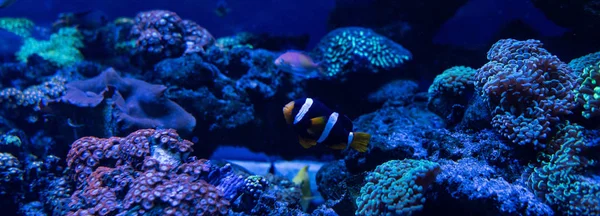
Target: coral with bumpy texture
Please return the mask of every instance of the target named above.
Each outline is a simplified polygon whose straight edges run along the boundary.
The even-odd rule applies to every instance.
[[[430,98],[435,97],[439,95],[458,96],[463,95],[468,88],[474,88],[474,76],[477,70],[466,66],[455,66],[443,71],[441,75],[437,75],[432,84],[429,88],[428,91]]]
[[[192,157],[188,158],[188,153],[192,151],[192,142],[180,138],[174,130],[162,130],[144,129],[135,132],[124,138],[114,137],[106,139],[91,137],[84,137],[74,143],[67,159],[77,189],[71,197],[68,207],[70,211],[67,215],[128,215],[132,214],[167,215],[224,215],[228,213],[230,204],[244,193],[253,192],[258,193],[259,187],[253,184],[246,184],[246,176],[235,172],[229,164],[219,166],[204,159],[198,160]],[[266,182],[258,180],[259,184]]]
[[[392,160],[378,166],[365,180],[367,182],[361,189],[361,195],[356,201],[358,208],[355,215],[410,215],[422,209],[425,201],[424,193],[431,182],[435,180],[436,175],[440,172],[440,165],[434,162],[423,160],[404,159],[406,160]]]
[[[13,186],[18,185],[19,182],[23,181],[23,175],[24,173],[20,166],[22,165],[17,158],[10,154],[6,153],[0,153],[0,195],[7,194],[11,190],[11,185]]]
[[[113,167],[119,164],[126,164],[135,167],[141,165],[142,160],[148,156],[153,158],[165,164],[169,164],[174,166],[179,165],[188,154],[193,151],[191,142],[180,138],[178,134],[172,129],[162,129],[158,130],[150,129],[143,129],[134,132],[124,138],[116,137],[107,138],[85,137],[79,139],[74,142],[67,156],[67,165],[73,170],[74,174],[73,179],[79,182],[83,182],[97,167],[102,166]]]
[[[577,99],[583,106],[582,116],[586,118],[594,117],[600,115],[600,60],[596,63],[588,66],[584,68],[579,77],[578,83],[580,83],[579,88],[574,91]]]
[[[428,90],[429,97],[428,100],[428,109],[433,112],[442,117],[448,117],[452,112],[453,108],[457,105],[464,107],[466,106],[469,100],[470,93],[474,90],[474,77],[476,70],[472,68],[464,66],[455,66],[445,70],[442,74],[436,76],[432,84]],[[455,119],[459,119],[461,117],[456,115]]]
[[[182,19],[174,12],[163,10],[152,10],[138,13],[135,19],[135,24],[131,29],[131,35],[137,38],[137,52],[152,58],[159,60],[164,58],[180,56],[185,53],[204,52],[205,48],[214,43],[214,38],[209,32],[192,21]]]
[[[63,95],[65,91],[65,85],[66,79],[60,76],[56,76],[45,82],[39,85],[32,86],[22,91],[16,88],[8,88],[0,90],[0,103],[7,108],[13,109],[21,107],[27,107],[32,106],[36,110],[38,110],[41,103],[45,103],[50,100],[55,99]]]
[[[361,67],[365,67],[374,73],[380,70],[388,70],[400,66],[406,61],[412,59],[412,54],[401,45],[367,28],[357,27],[345,27],[333,30],[321,39],[314,52],[317,57],[326,68],[325,72],[328,77],[338,77],[348,72]]]
[[[575,98],[572,90],[577,87],[576,79],[569,67],[542,47],[542,43],[537,40],[520,41],[512,39],[502,39],[495,43],[489,51],[487,57],[490,61],[480,68],[475,75],[475,82],[476,90],[486,101],[493,114],[492,125],[505,137],[517,144],[544,148],[544,144],[551,135],[551,127],[564,115],[571,114],[576,105]]]
[[[584,68],[597,63],[600,62],[600,52],[594,52],[596,53],[591,53],[574,59],[569,62],[568,65],[572,68],[574,73],[578,74],[582,73]]]
[[[547,203],[565,215],[600,215],[600,207],[598,203],[600,199],[600,183],[597,178],[588,177],[585,172],[593,172],[590,167],[597,165],[597,161],[588,159],[585,154],[588,149],[588,142],[583,133],[584,128],[576,124],[568,122],[559,125],[559,130],[549,146],[550,154],[546,154],[541,159],[541,166],[535,168],[529,177],[529,185],[540,197],[545,199]]]

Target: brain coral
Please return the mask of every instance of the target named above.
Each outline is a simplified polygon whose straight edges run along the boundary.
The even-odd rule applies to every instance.
[[[365,67],[374,73],[380,70],[387,70],[398,67],[408,60],[412,59],[412,54],[401,45],[383,36],[376,33],[371,29],[359,27],[347,27],[335,29],[323,37],[315,49],[314,53],[326,68],[326,72],[327,76],[338,76],[361,67]]]
[[[355,215],[409,215],[422,209],[425,201],[424,193],[430,183],[434,181],[437,174],[441,172],[440,165],[434,162],[423,160],[404,159],[406,160],[392,160],[378,166],[365,180],[367,182],[360,190],[361,195],[357,198],[356,203],[358,207]]]
[[[487,102],[494,115],[492,125],[505,137],[517,144],[522,145],[530,144],[536,147],[543,147],[550,135],[552,124],[557,122],[562,115],[571,114],[576,105],[573,89],[577,87],[576,78],[569,67],[542,47],[542,43],[537,40],[520,41],[512,39],[502,39],[495,43],[489,51],[487,57],[490,61],[480,68],[475,75],[475,84],[476,90]]]

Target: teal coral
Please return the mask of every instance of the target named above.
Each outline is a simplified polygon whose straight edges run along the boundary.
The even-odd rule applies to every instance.
[[[51,35],[50,39],[46,41],[42,41],[31,38],[27,38],[21,48],[16,54],[19,61],[23,62],[27,62],[27,58],[32,55],[36,54],[59,67],[68,66],[83,60],[83,56],[78,49],[83,47],[82,36],[76,28],[61,28],[58,32]]]
[[[31,35],[31,30],[34,26],[34,24],[31,20],[24,18],[0,18],[0,29],[3,29],[7,31],[15,34],[21,37],[30,37]]]
[[[429,110],[442,117],[447,117],[449,120],[453,109],[458,105],[463,107],[467,105],[469,99],[468,95],[474,91],[474,76],[477,70],[464,66],[455,66],[445,70],[435,78],[428,90],[428,94],[429,96],[427,106]]]
[[[541,167],[537,167],[528,179],[530,187],[551,206],[565,215],[600,215],[600,186],[597,181],[585,176],[585,172],[592,166],[598,162],[584,157],[585,153],[588,148],[583,134],[584,128],[578,125],[567,122],[559,126],[559,131],[549,146],[550,153],[541,158]]]
[[[360,190],[360,197],[357,198],[356,203],[358,207],[355,215],[410,215],[422,209],[425,201],[425,197],[424,193],[430,184],[441,171],[440,164],[425,160],[403,159],[405,160],[395,160],[389,161],[378,166],[365,180],[367,182]]]
[[[585,68],[590,65],[593,65],[600,61],[600,52],[594,52],[596,53],[591,53],[572,60],[570,61],[568,65],[572,68],[574,72],[578,74],[582,72],[584,68]]]
[[[380,70],[387,70],[398,67],[408,60],[412,59],[412,54],[402,46],[368,28],[354,27],[337,28],[322,38],[316,48],[314,53],[326,68],[325,74],[329,77],[342,75],[357,66],[366,66],[370,71],[377,72]]]
[[[464,66],[455,66],[446,70],[441,74],[436,77],[433,82],[428,91],[430,97],[434,97],[440,95],[456,96],[460,96],[464,94],[467,89],[474,87],[474,77],[476,70],[472,68]]]
[[[600,82],[600,62],[599,60],[596,64],[589,65],[583,69],[581,73],[578,81],[580,84],[579,88],[574,91],[577,99],[583,106],[582,116],[589,119],[589,118],[594,117],[600,115]]]

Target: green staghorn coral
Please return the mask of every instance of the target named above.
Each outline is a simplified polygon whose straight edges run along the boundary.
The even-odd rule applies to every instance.
[[[548,147],[549,152],[543,154],[540,160],[541,166],[535,168],[529,177],[528,182],[530,187],[551,206],[562,213],[562,215],[600,215],[600,205],[598,205],[600,198],[600,185],[594,180],[586,176],[585,173],[589,167],[596,165],[597,161],[591,160],[585,157],[585,152],[588,148],[583,132],[584,128],[576,124],[572,124],[567,122],[558,126],[558,132]]]
[[[34,24],[31,20],[24,18],[0,18],[0,29],[3,29],[7,31],[15,34],[21,37],[30,37],[31,35],[31,30],[34,26]]]
[[[410,215],[422,209],[425,201],[425,197],[424,193],[430,184],[434,181],[436,176],[441,172],[440,164],[426,160],[421,160],[405,159],[403,160],[392,160],[377,166],[375,170],[365,179],[366,183],[360,190],[361,195],[357,198],[356,203],[358,207],[355,215]]]
[[[578,82],[580,85],[574,92],[579,103],[583,105],[584,110],[582,112],[582,116],[589,119],[589,118],[594,117],[600,115],[600,83],[598,83],[600,80],[600,60],[595,64],[589,65],[583,69],[579,77]]]
[[[17,59],[23,62],[27,62],[27,58],[32,55],[36,54],[59,67],[67,66],[83,60],[83,56],[78,49],[79,48],[83,47],[82,36],[75,28],[67,27],[69,28],[61,28],[58,32],[51,35],[49,40],[45,41],[37,40],[33,38],[27,38],[19,51],[16,53]]]

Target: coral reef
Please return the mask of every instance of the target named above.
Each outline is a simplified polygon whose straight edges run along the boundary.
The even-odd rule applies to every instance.
[[[0,28],[15,34],[21,37],[22,37],[26,38],[31,36],[31,30],[34,26],[35,24],[30,20],[26,18],[17,18],[3,17],[5,18],[0,18]]]

